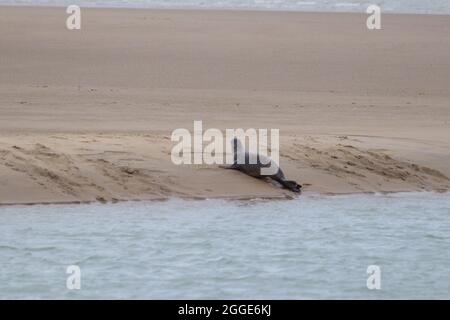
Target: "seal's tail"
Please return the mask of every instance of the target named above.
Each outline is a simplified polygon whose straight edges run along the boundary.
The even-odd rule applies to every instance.
[[[301,191],[302,186],[295,182],[296,181],[288,180],[279,180],[280,183],[286,188],[294,192],[300,193]]]

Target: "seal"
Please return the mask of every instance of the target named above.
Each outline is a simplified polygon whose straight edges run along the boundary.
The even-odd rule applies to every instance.
[[[302,186],[296,182],[291,180],[286,180],[284,173],[274,161],[268,157],[258,154],[254,155],[245,151],[240,140],[235,137],[232,142],[234,157],[234,163],[229,166],[222,166],[222,168],[236,170],[240,171],[250,176],[261,179],[265,178],[269,178],[279,183],[285,188],[300,194]],[[261,168],[268,168],[274,166],[276,174],[268,175],[261,175]],[[250,163],[250,159],[256,159],[255,163]],[[239,162],[238,159],[242,159]]]

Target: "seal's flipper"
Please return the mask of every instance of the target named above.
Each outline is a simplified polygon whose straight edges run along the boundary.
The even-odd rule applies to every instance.
[[[299,193],[301,192],[301,188],[303,187],[294,181],[289,180],[285,180],[279,179],[280,180],[276,180],[286,188],[294,192]]]

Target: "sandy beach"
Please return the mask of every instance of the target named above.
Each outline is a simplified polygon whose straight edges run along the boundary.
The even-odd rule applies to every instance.
[[[65,8],[0,7],[0,204],[17,204],[186,198],[292,198],[294,194],[273,184],[213,165],[173,165],[170,156],[172,147],[171,132],[179,127],[193,130],[193,120],[202,120],[205,128],[280,128],[281,165],[287,177],[303,184],[305,193],[338,193],[449,190],[450,183],[450,16],[428,15],[383,15],[383,30],[369,31],[366,27],[366,14],[324,13],[106,9],[82,9],[82,30],[67,31]]]

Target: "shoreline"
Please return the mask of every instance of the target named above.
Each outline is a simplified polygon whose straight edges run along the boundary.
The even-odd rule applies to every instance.
[[[373,191],[363,192],[341,193],[322,193],[307,192],[300,195],[294,195],[291,197],[245,197],[241,198],[237,197],[210,197],[206,198],[198,197],[173,197],[149,199],[129,199],[109,201],[101,201],[97,200],[87,201],[51,202],[19,203],[0,203],[0,209],[6,207],[17,207],[48,206],[90,205],[94,204],[105,205],[109,205],[129,203],[151,203],[155,202],[182,201],[219,201],[217,200],[236,202],[250,202],[255,203],[278,201],[286,201],[301,200],[303,197],[321,199],[324,197],[337,197],[360,196],[382,196],[411,195],[415,194],[420,195],[431,194],[433,195],[450,193],[450,188],[443,190],[432,190],[414,191],[410,190],[400,191],[395,191],[377,192]]]
[[[450,127],[450,43],[445,40],[450,29],[450,16],[416,15],[385,15],[382,29],[373,33],[365,28],[365,18],[362,14],[245,11],[153,10],[84,9],[82,31],[68,31],[65,27],[66,13],[57,8],[3,7],[0,11],[0,39],[2,46],[0,75],[0,203],[40,203],[102,201],[169,198],[287,198],[293,194],[272,184],[212,166],[176,166],[170,161],[171,133],[178,128],[186,128],[192,133],[194,120],[202,120],[206,128],[276,128],[280,130],[280,165],[287,177],[304,185],[304,194],[343,194],[450,189],[450,143],[447,138]]]
[[[162,7],[141,7],[109,6],[81,5],[80,8],[90,9],[123,10],[139,10],[162,11],[166,11],[209,12],[245,12],[249,13],[253,12],[258,13],[258,12],[267,13],[273,12],[274,13],[287,13],[319,14],[348,14],[369,15],[364,11],[342,11],[338,10],[334,11],[318,10],[283,9],[270,8],[236,7],[237,8],[225,7],[177,7],[173,6],[169,7],[160,6]],[[61,8],[67,8],[67,5],[49,4],[4,4],[0,3],[0,7],[25,8],[44,8],[48,9]],[[431,16],[441,16],[443,17],[450,16],[450,12],[448,13],[426,12],[428,13],[420,12],[385,11],[381,11],[383,15]]]

